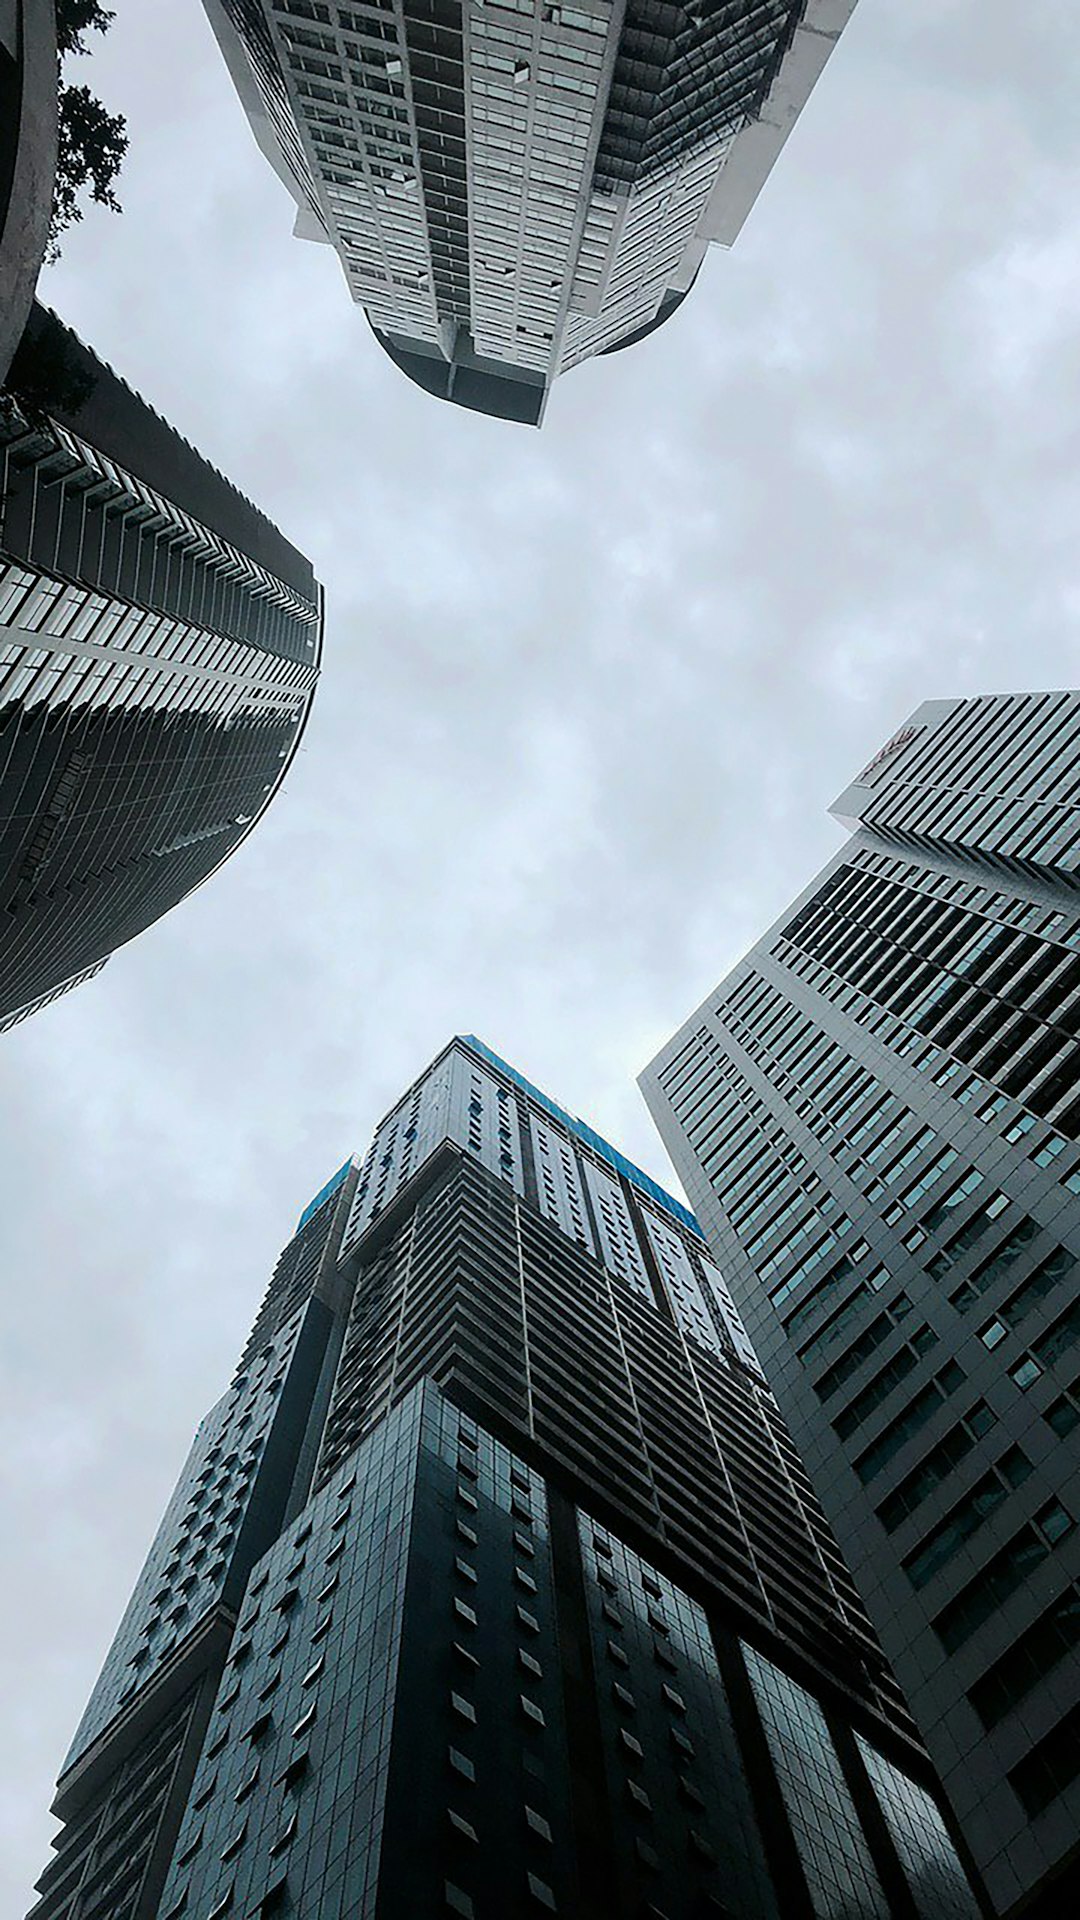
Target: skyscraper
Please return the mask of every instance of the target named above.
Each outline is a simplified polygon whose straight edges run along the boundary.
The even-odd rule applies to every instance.
[[[229,1390],[203,1422],[61,1775],[56,1806],[65,1823],[33,1920],[200,1920],[283,1913],[313,1920],[515,1919],[557,1911],[578,1920],[857,1917],[962,1920],[979,1912],[939,1811],[934,1779],[718,1273],[686,1208],[474,1039],[454,1040],[384,1119],[364,1160],[346,1163],[306,1209],[279,1262]]]
[[[540,0],[204,0],[256,138],[297,203],[296,233],[335,246],[354,299],[363,306],[380,343],[407,375],[432,394],[487,413],[539,425],[553,378],[587,358],[632,344],[667,319],[689,292],[710,243],[732,244],[855,5],[853,0],[708,0],[708,4]]]
[[[878,754],[833,808],[854,836],[654,1060],[641,1083],[1000,1914],[1073,1912],[1080,1889],[1080,1153],[1080,694],[1049,693],[927,702]]]
[[[215,870],[251,830],[284,777],[310,709],[321,655],[321,593],[309,564],[256,508],[48,311],[36,306],[0,397],[0,1019],[7,1025],[99,968],[113,950],[152,923]]]

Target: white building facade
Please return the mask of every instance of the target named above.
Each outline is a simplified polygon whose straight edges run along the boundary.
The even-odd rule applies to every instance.
[[[424,388],[468,407],[539,425],[554,377],[592,355],[629,344],[667,318],[690,289],[710,242],[731,246],[854,7],[855,0],[694,0],[685,5],[634,0],[369,0],[204,0],[220,45],[260,145],[297,202],[296,234],[335,246],[351,292],[389,354]]]

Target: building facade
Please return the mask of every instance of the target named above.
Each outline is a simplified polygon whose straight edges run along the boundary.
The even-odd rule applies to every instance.
[[[305,1210],[276,1270],[230,1388],[202,1425],[61,1774],[55,1809],[64,1821],[33,1920],[210,1920],[282,1913],[310,1920],[516,1919],[556,1912],[581,1920],[812,1920],[974,1920],[980,1910],[943,1819],[931,1770],[718,1272],[687,1209],[473,1038],[454,1040],[384,1119],[364,1160],[348,1161]]]
[[[705,6],[656,4],[654,0],[582,0],[573,6],[520,0],[204,0],[256,138],[297,203],[296,233],[335,246],[353,298],[363,306],[380,343],[407,375],[431,393],[486,413],[539,425],[553,378],[586,358],[631,344],[668,318],[690,290],[710,242],[731,245],[854,7],[854,0],[718,0]]]
[[[97,969],[113,950],[152,923],[213,872],[251,830],[288,768],[310,709],[321,655],[321,593],[309,564],[262,514],[49,312],[36,306],[0,396],[0,1015],[9,1024]]]
[[[1080,803],[1080,694],[1050,693],[927,702],[875,757],[833,808],[853,837],[658,1055],[641,1079],[644,1091],[1000,1914],[1060,1915],[1076,1905],[1080,1816]]]

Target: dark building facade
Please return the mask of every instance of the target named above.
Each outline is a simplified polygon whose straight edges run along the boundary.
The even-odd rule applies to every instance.
[[[1080,694],[1064,692],[927,702],[881,751],[833,807],[854,836],[664,1048],[642,1078],[644,1091],[1000,1914],[1072,1912],[1080,1895],[1080,888]]]
[[[98,969],[105,958],[199,885],[245,837],[282,781],[310,709],[321,657],[321,593],[308,563],[261,513],[50,313],[35,307],[0,397],[0,1020],[10,1023]]]
[[[688,1210],[474,1039],[454,1040],[385,1118],[365,1159],[345,1164],[310,1205],[281,1257],[229,1391],[203,1423],[60,1777],[56,1807],[65,1824],[33,1910],[35,1920],[204,1920],[278,1914],[310,1920],[426,1920],[426,1915],[501,1920],[558,1912],[579,1920],[812,1920],[973,1920],[980,1910],[946,1828],[933,1775],[720,1277]]]
[[[855,0],[721,0],[709,5],[578,0],[574,7],[517,0],[204,0],[255,138],[297,203],[296,234],[335,246],[353,298],[363,306],[384,351],[421,388],[468,408],[539,426],[555,376],[594,355],[632,345],[667,320],[688,294],[710,243],[731,246],[853,10]]]

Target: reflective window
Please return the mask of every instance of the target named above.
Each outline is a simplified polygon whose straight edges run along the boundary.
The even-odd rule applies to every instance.
[[[743,1652],[809,1890],[814,1914],[825,1920],[886,1920],[889,1911],[821,1707],[811,1695],[752,1648],[744,1645]]]
[[[979,1910],[939,1809],[926,1790],[903,1773],[856,1734],[857,1743],[911,1889],[918,1912],[926,1920],[977,1920]]]

